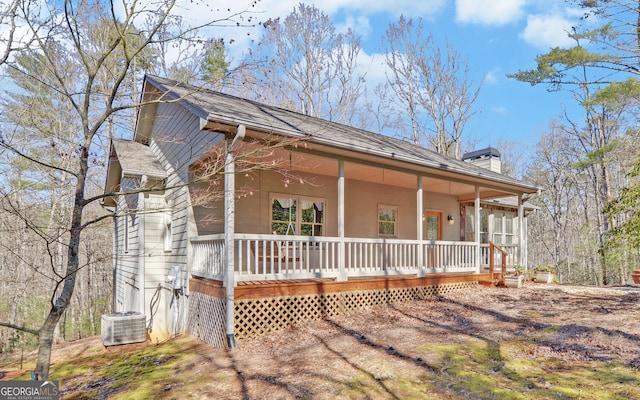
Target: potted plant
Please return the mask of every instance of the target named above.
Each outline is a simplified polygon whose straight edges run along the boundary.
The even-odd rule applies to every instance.
[[[632,274],[632,278],[634,283],[636,284],[640,284],[640,269],[636,270],[634,270]]]
[[[554,266],[548,264],[544,264],[536,267],[535,272],[536,270],[536,282],[541,283],[549,283],[553,282],[555,269]]]
[[[512,272],[504,276],[505,286],[512,288],[522,288],[525,276],[523,274],[524,270],[524,266],[514,266]]]

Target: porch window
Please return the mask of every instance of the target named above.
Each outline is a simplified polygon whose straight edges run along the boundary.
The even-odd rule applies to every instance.
[[[394,206],[384,205],[378,205],[378,233],[380,237],[397,237],[398,231],[397,227],[398,215],[398,207]]]
[[[500,211],[494,212],[494,224],[493,241],[497,244],[514,244],[514,218],[515,214],[510,212]]]
[[[475,208],[472,206],[466,206],[465,227],[465,241],[475,241]],[[489,209],[480,209],[480,243],[484,244],[489,243]]]
[[[308,200],[302,199],[300,200],[301,206],[301,234],[307,236],[323,236],[324,232],[323,225],[324,227],[324,201],[313,200],[309,199]]]
[[[285,235],[323,236],[325,232],[325,207],[326,201],[323,199],[298,196],[282,195],[274,194],[271,198],[271,229],[274,234]]]
[[[442,223],[441,225],[442,217],[442,213],[435,211],[427,211],[422,219],[425,221],[425,230],[424,228],[425,239],[430,240],[441,240],[442,236]]]

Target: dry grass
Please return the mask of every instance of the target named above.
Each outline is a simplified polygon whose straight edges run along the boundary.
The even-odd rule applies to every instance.
[[[188,338],[182,338],[158,345],[107,352],[101,346],[99,338],[67,345],[56,353],[52,377],[61,380],[64,398],[141,398],[282,399],[306,398],[311,399],[620,399],[640,398],[640,288],[630,287],[613,289],[570,287],[531,284],[522,289],[488,289],[454,292],[434,299],[378,307],[326,321],[315,322],[257,339],[239,341],[237,349],[231,352],[212,348]],[[15,364],[0,364],[0,370],[6,370]]]

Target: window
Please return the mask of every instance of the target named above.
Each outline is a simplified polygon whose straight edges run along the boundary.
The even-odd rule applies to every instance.
[[[174,204],[172,200],[165,199],[165,209],[163,215],[164,220],[163,222],[164,228],[163,232],[164,250],[166,252],[170,252],[172,249],[173,235],[172,226],[173,212]]]
[[[494,215],[494,221],[493,241],[497,244],[514,244],[514,218],[515,214],[513,213],[502,211],[497,211]]]
[[[325,233],[325,199],[288,195],[273,194],[271,197],[271,229],[274,234],[285,235],[323,236]]]
[[[425,228],[424,232],[426,240],[440,240],[441,238],[442,227],[441,223],[442,217],[442,213],[435,211],[426,211],[424,218],[425,224]]]
[[[471,206],[466,206],[465,227],[465,241],[475,241],[475,207]],[[480,209],[480,243],[484,244],[489,243],[489,209]]]
[[[378,233],[380,237],[397,237],[398,231],[397,227],[398,215],[398,207],[394,206],[382,205],[378,205]]]

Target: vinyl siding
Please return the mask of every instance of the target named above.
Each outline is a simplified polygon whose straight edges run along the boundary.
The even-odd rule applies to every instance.
[[[176,298],[172,303],[173,293],[166,279],[171,266],[179,266],[185,287],[188,274],[189,248],[189,237],[200,234],[196,226],[189,191],[185,184],[189,182],[189,166],[213,146],[224,139],[223,135],[199,130],[200,119],[176,104],[159,104],[152,129],[149,146],[168,173],[165,192],[151,194],[145,198],[145,208],[160,210],[146,214],[145,246],[146,262],[145,269],[146,305],[147,313],[151,316],[150,301],[159,289],[157,308],[153,310],[153,323],[152,336],[157,334],[159,338],[174,331],[174,318],[178,320],[178,325],[184,327],[186,322],[186,310],[184,306],[178,308],[178,303],[186,304],[183,297]],[[171,242],[170,249],[165,249],[165,218],[171,218]],[[167,206],[172,204],[171,210],[167,211]],[[178,310],[178,317],[174,314]]]
[[[114,287],[115,285],[115,312],[128,311],[138,311],[140,298],[140,284],[138,276],[139,246],[140,240],[138,232],[140,218],[127,208],[125,200],[121,198],[117,201],[116,223],[116,254],[117,260]],[[128,238],[126,236],[127,229],[124,225],[128,223]],[[125,241],[128,239],[128,250]]]

